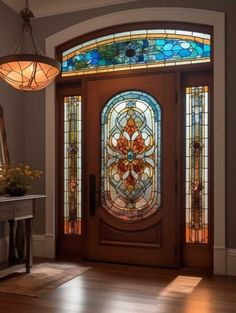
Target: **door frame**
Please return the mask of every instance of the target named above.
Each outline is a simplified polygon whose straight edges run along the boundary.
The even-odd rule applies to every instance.
[[[49,56],[55,57],[55,47],[73,38],[95,30],[116,25],[124,24],[128,21],[133,23],[137,22],[154,21],[177,21],[200,24],[204,24],[213,26],[214,36],[214,128],[214,146],[218,147],[217,151],[214,151],[214,185],[215,189],[214,200],[214,273],[219,274],[227,274],[226,263],[225,232],[225,50],[225,27],[224,22],[225,16],[223,12],[184,8],[145,8],[112,13],[85,21],[63,30],[51,36],[46,39],[46,51]],[[45,256],[51,257],[55,257],[55,131],[55,85],[53,84],[46,89],[46,167],[46,219],[45,250]]]

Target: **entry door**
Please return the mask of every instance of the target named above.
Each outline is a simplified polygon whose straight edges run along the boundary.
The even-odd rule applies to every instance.
[[[86,201],[86,257],[90,260],[172,267],[176,267],[176,249],[177,207],[175,190],[176,178],[175,166],[176,152],[176,105],[175,101],[176,81],[175,74],[141,75],[118,78],[89,80],[85,82],[84,91],[86,96],[84,110],[84,169],[86,186],[84,197]]]

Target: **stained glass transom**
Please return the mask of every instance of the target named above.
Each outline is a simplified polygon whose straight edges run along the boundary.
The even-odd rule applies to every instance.
[[[64,98],[64,234],[74,234],[81,235],[81,96],[69,96]]]
[[[211,36],[208,34],[181,30],[159,29],[154,29],[150,30],[139,30],[123,32],[100,37],[83,43],[63,52],[62,57],[62,77],[96,73],[114,71],[146,68],[179,65],[198,63],[210,62],[211,58]]]
[[[195,243],[208,244],[208,86],[200,86],[198,87],[190,87],[186,88],[186,158],[185,156],[186,166],[185,172],[186,178],[186,193],[185,197],[186,209],[186,243]]]
[[[143,92],[137,91],[127,91],[119,94],[112,98],[105,106],[102,113],[102,171],[101,175],[102,205],[111,215],[123,221],[133,221],[145,218],[155,213],[159,208],[161,200],[161,110],[159,105],[153,97]]]

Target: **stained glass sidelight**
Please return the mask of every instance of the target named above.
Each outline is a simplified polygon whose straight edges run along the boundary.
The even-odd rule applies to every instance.
[[[112,98],[105,106],[102,113],[102,171],[101,175],[102,179],[102,205],[111,215],[123,221],[136,221],[147,217],[155,213],[159,208],[161,200],[161,109],[159,105],[153,97],[143,92],[137,91],[127,91],[119,94]]]
[[[186,191],[185,195],[186,213],[186,242],[189,243],[208,244],[208,86],[199,86],[197,87],[190,87],[186,88],[186,155],[185,160],[186,164],[185,177],[186,175],[185,183]]]
[[[64,234],[81,234],[81,96],[69,96],[64,98]]]
[[[211,36],[208,34],[181,30],[159,29],[152,29],[148,30],[141,30],[129,31],[103,36],[80,44],[70,49],[63,52],[62,57],[62,77],[77,75],[89,74],[103,72],[125,70],[158,67],[199,63],[210,62],[211,58]]]

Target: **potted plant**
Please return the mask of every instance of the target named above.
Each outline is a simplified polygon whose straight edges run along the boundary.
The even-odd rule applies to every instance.
[[[21,165],[10,166],[1,168],[0,173],[0,188],[4,194],[4,192],[12,196],[22,196],[26,194],[29,190],[32,182],[33,180],[41,177],[43,173],[42,172],[42,171],[37,170],[33,170],[29,165],[25,165],[19,164]]]

